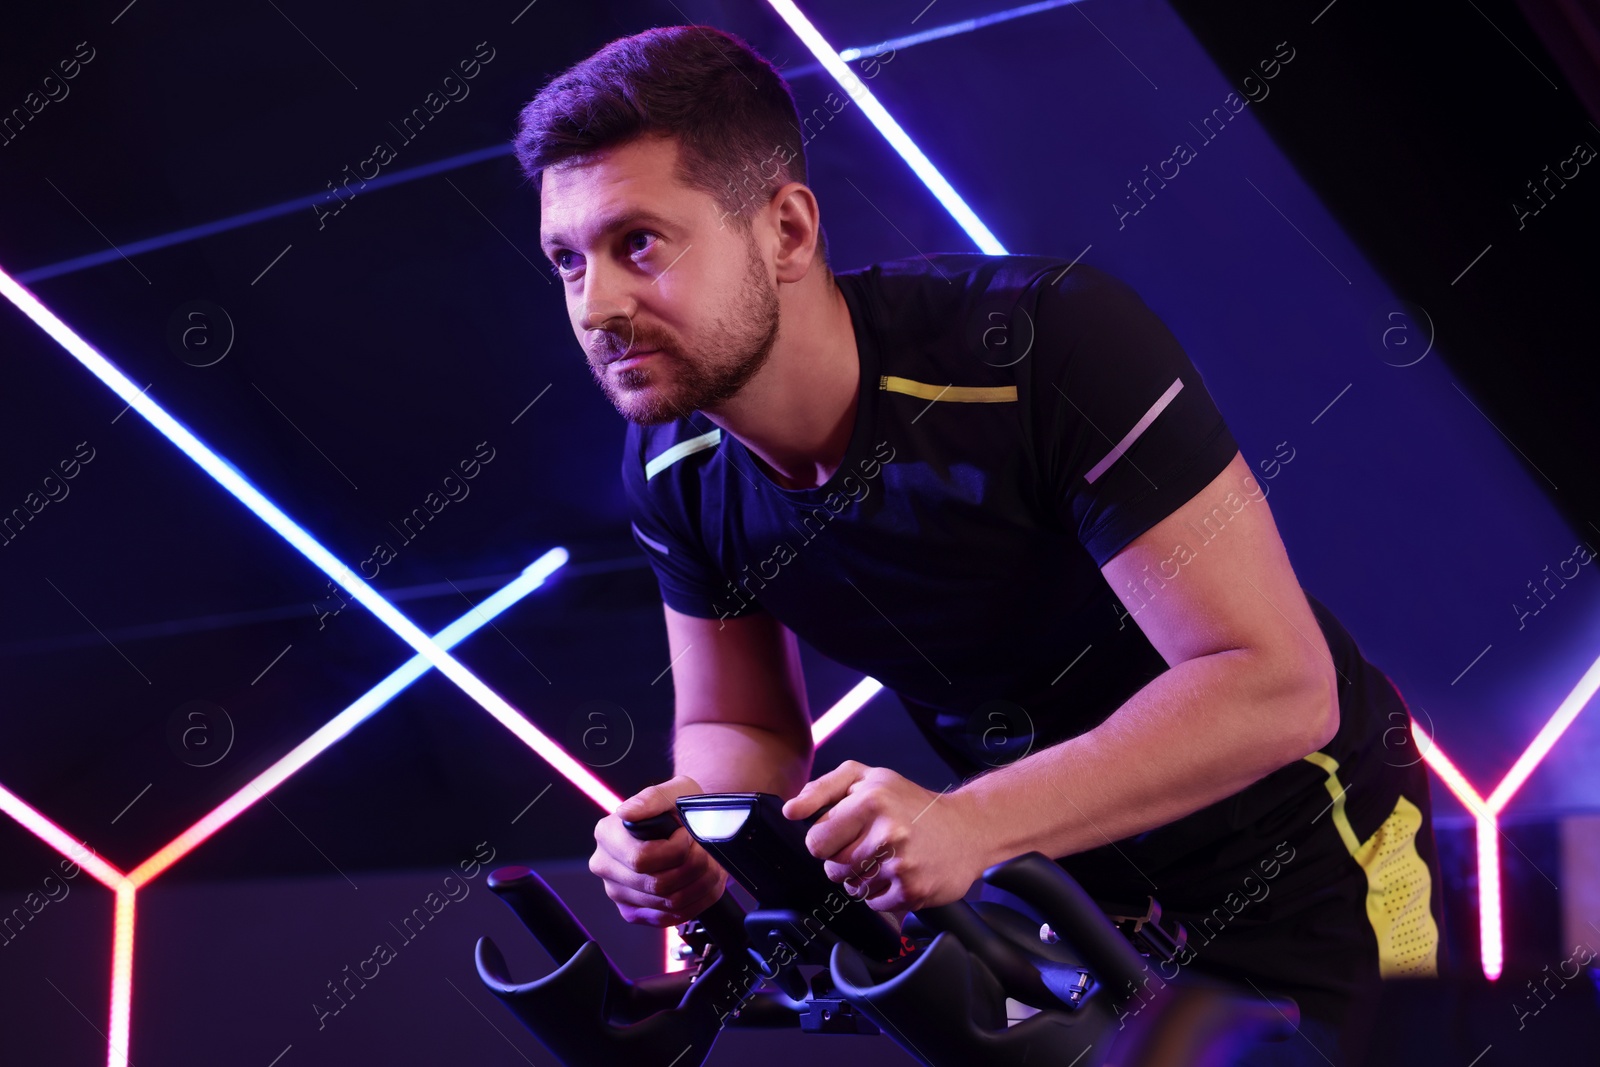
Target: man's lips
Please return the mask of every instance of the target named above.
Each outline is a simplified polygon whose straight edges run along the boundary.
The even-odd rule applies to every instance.
[[[631,350],[603,360],[600,366],[610,366],[623,363],[642,358],[649,355],[656,354],[660,351],[652,348],[643,350]]]

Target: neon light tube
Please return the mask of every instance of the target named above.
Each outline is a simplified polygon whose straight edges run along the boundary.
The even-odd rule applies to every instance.
[[[895,51],[931,41],[967,33],[988,26],[1079,2],[1081,0],[1041,0],[1037,2],[931,28],[923,31],[883,41],[875,45],[843,49],[838,55],[842,61],[851,62],[868,55],[880,55],[885,51]]]
[[[85,848],[52,821],[0,784],[0,810],[7,814],[64,857],[76,864],[115,892],[127,882],[120,870]]]
[[[128,1049],[131,1026],[132,969],[136,889],[130,884],[124,884],[116,889],[114,926],[110,1016],[107,1061],[108,1067],[129,1067]]]
[[[1004,255],[1006,250],[932,163],[791,0],[768,0],[772,7],[805,44],[891,145],[902,157],[940,203],[985,254]]]
[[[1512,797],[1600,688],[1600,658],[1597,658],[1558,707],[1551,717],[1489,796],[1486,804],[1496,814],[1501,812]]]
[[[1498,837],[1499,831],[1495,815],[1479,816],[1476,822],[1476,834],[1480,905],[1479,923],[1481,964],[1485,977],[1494,982],[1501,976],[1503,968],[1503,951]]]
[[[1456,797],[1478,818],[1493,815],[1476,791],[1434,740],[1423,753],[1424,759]],[[1414,733],[1418,731],[1418,725],[1413,718],[1412,727]]]
[[[1503,968],[1503,941],[1498,859],[1498,813],[1488,806],[1434,740],[1421,750],[1427,763],[1457,798],[1474,814],[1479,876],[1479,912],[1480,958],[1483,974],[1492,981],[1499,977]],[[1411,726],[1414,735],[1421,735],[1420,726],[1413,718]]]
[[[873,678],[864,677],[831,708],[813,723],[812,735],[814,745],[819,746],[845,723],[863,706],[883,689],[882,684]]]

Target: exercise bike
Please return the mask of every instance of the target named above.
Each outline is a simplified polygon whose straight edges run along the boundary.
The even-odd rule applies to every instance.
[[[1153,898],[1141,908],[1102,908],[1058,865],[1036,851],[990,867],[981,880],[1026,905],[1038,919],[997,901],[963,901],[910,913],[901,928],[827,877],[803,841],[812,819],[792,822],[781,814],[781,798],[760,792],[681,796],[675,810],[625,826],[639,840],[666,838],[682,824],[759,906],[747,913],[729,891],[696,919],[680,926],[687,969],[638,979],[625,977],[546,882],[526,866],[492,871],[487,882],[560,965],[534,982],[512,982],[500,949],[486,936],[476,943],[478,977],[566,1067],[701,1067],[723,1028],[796,1028],[807,1034],[884,1034],[928,1067],[1225,1067],[1256,1042],[1285,1040],[1299,1023],[1296,1003],[1191,975],[1155,980],[1152,964],[1172,961],[1185,943],[1181,925],[1163,920]]]

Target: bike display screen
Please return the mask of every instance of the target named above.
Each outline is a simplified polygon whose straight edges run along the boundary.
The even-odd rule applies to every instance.
[[[795,913],[796,935],[806,941],[829,933],[875,959],[886,960],[901,956],[904,944],[892,921],[827,877],[822,861],[811,855],[805,844],[806,833],[821,812],[807,820],[790,820],[782,814],[783,799],[770,793],[715,793],[679,797],[676,802],[680,818],[689,832],[758,903],[762,910],[785,910]]]

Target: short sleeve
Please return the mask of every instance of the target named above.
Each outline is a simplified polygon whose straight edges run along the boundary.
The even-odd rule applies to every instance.
[[[698,495],[685,495],[681,479],[664,471],[647,479],[644,452],[650,441],[635,424],[629,424],[622,460],[622,476],[633,538],[648,559],[656,576],[663,603],[682,614],[705,618],[732,618],[758,608],[747,597],[740,599],[729,588],[728,581],[706,552],[693,517],[698,513]]]
[[[1073,531],[1098,566],[1103,566],[1129,543],[1178,509],[1218,476],[1238,451],[1237,444],[1196,368],[1174,336],[1129,285],[1108,274],[1081,264],[1057,279],[1046,276],[1036,303],[1031,389],[1035,440],[1047,501],[1066,530]]]

